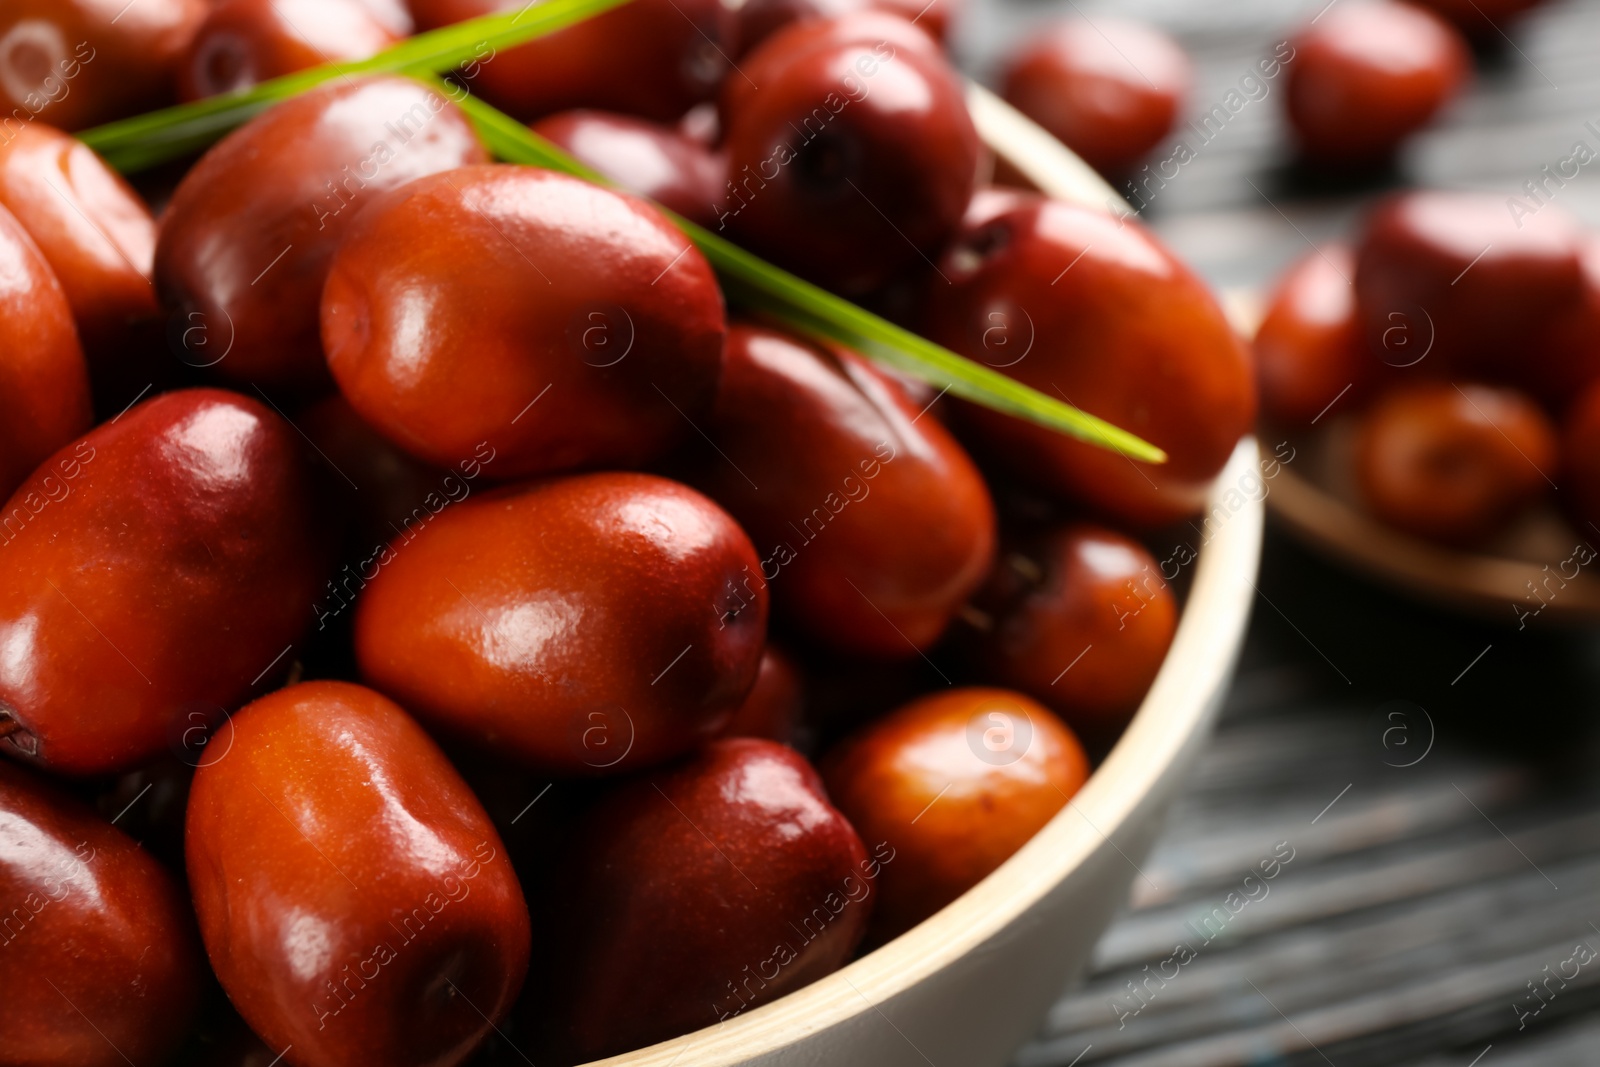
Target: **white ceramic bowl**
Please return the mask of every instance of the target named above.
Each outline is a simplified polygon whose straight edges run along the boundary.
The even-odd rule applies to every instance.
[[[1213,489],[1208,535],[1192,566],[1192,582],[1171,649],[1150,691],[1127,731],[1081,792],[1026,845],[965,895],[901,937],[796,993],[708,1029],[601,1062],[619,1067],[999,1067],[1036,1031],[1047,1009],[1068,982],[1084,973],[1094,945],[1120,905],[1202,743],[1227,687],[1247,624],[1259,559],[1263,507],[1249,490],[1260,486],[1256,443],[1242,440]],[[985,142],[1036,185],[1053,195],[1104,209],[1109,188],[1070,152],[997,98],[975,86],[968,101]]]

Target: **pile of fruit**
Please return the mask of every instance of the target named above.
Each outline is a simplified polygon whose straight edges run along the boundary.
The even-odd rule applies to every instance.
[[[1136,222],[984,182],[993,167],[938,38],[946,11],[766,0],[743,5],[637,0],[515,47],[477,49],[446,81],[343,74],[264,108],[204,152],[124,178],[72,132],[182,99],[235,91],[509,5],[488,0],[135,0],[7,0],[0,16],[0,495],[0,1049],[0,1065],[429,1064],[584,1061],[720,1023],[813,981],[924,920],[996,868],[1066,804],[1138,707],[1172,640],[1183,571],[1141,541],[1195,514],[1256,412],[1250,357],[1203,283]],[[973,399],[933,368],[915,379],[724,291],[679,215],[972,361],[1148,440],[1166,462],[1123,455]],[[480,94],[632,193],[552,170],[493,161],[467,96]]]

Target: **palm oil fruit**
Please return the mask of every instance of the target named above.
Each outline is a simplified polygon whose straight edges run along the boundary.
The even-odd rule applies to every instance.
[[[175,70],[186,44],[209,9],[208,0],[138,0],[132,3],[109,3],[104,0],[7,0],[0,13],[0,115],[23,124],[36,118],[61,129],[73,131],[169,105],[173,100]]]
[[[563,775],[618,775],[680,756],[718,733],[754,684],[766,634],[767,597],[750,540],[729,515],[689,487],[648,474],[606,473],[574,476],[499,490],[454,506],[438,516],[412,541],[393,541],[356,608],[356,652],[363,678],[444,733],[500,751],[542,771]]]
[[[441,467],[455,466],[485,441],[498,453],[491,475],[499,480],[579,468],[641,466],[689,434],[713,397],[720,368],[725,321],[720,290],[705,259],[655,207],[637,198],[538,168],[487,164],[439,174],[408,184],[359,217],[335,257],[323,296],[322,329],[330,367],[342,391],[360,416],[412,454]]]
[[[0,205],[0,494],[8,495],[49,456],[91,425],[92,417],[87,366],[73,323],[71,308],[58,279],[31,238],[7,209]],[[9,545],[20,527],[8,512],[0,518],[0,545]]]
[[[1326,11],[1292,39],[1295,59],[1288,67],[1286,109],[1304,157],[1323,165],[1356,168],[1387,160],[1406,138],[1428,124],[1460,91],[1471,70],[1471,55],[1466,42],[1449,23],[1425,9],[1395,0],[1353,0]]]
[[[6,563],[0,578],[0,720],[6,752],[65,775],[107,774],[129,769],[176,745],[189,728],[215,722],[276,668],[307,626],[326,565],[314,473],[298,432],[282,418],[252,399],[219,390],[195,389],[165,394],[144,402],[56,453],[14,492],[0,517]]]
[[[328,63],[365,59],[397,42],[397,36],[359,0],[221,0],[215,3],[191,40],[179,65],[178,93],[186,101],[241,91],[267,80]]]
[[[484,151],[463,114],[441,94],[406,78],[382,77],[361,80],[339,79],[276,106],[228,136],[201,158],[178,186],[163,223],[154,258],[158,288],[173,314],[178,359],[248,387],[311,393],[328,388],[329,378],[319,339],[320,300],[330,258],[354,216],[383,191],[425,175],[485,160]]]
[[[70,305],[85,354],[89,361],[96,395],[109,399],[117,412],[152,381],[157,370],[147,352],[129,344],[130,331],[158,327],[161,313],[152,278],[157,226],[147,206],[124,180],[82,142],[39,121],[9,131],[0,141],[0,204],[11,211],[32,237],[59,280]]]
[[[1382,360],[1369,349],[1358,316],[1353,285],[1355,258],[1349,246],[1329,245],[1302,258],[1287,271],[1272,292],[1253,343],[1262,416],[1276,426],[1306,429],[1331,411],[1349,408],[1362,400],[1380,370]],[[1392,348],[1383,350],[1397,365],[1408,359],[1403,338],[1391,334]]]
[[[343,1067],[355,1063],[447,1067],[464,1062],[509,1010],[526,974],[530,939],[529,912],[502,842],[477,799],[431,739],[400,707],[369,689],[343,682],[310,682],[284,688],[241,709],[219,735],[231,747],[198,769],[192,788],[185,835],[188,873],[201,933],[213,969],[236,1008],[258,1034],[297,1067]]]
[[[985,677],[1030,695],[1055,710],[1084,740],[1102,744],[1115,739],[1130,719],[1155,678],[1173,638],[1178,616],[1177,600],[1160,565],[1143,545],[1113,530],[1077,522],[1022,539],[1003,552],[983,593],[975,600],[981,624],[969,644],[970,655]]]
[[[747,737],[764,738],[787,744],[793,742],[804,710],[804,684],[800,670],[790,657],[775,646],[769,644],[762,654],[755,682],[748,695],[720,732],[720,737]]]
[[[187,900],[174,878],[125,834],[26,769],[0,759],[0,899],[7,910],[0,916],[0,981],[7,993],[0,1001],[0,1064],[15,1067],[42,1065],[105,1067],[166,1062],[186,1038],[199,1006],[204,965]]]
[[[1115,175],[1128,170],[1172,131],[1192,82],[1192,66],[1179,44],[1156,28],[1128,20],[1101,18],[1091,22],[1080,16],[1053,24],[1032,35],[1006,66],[1002,95],[1100,172]]]
[[[1365,414],[1356,441],[1356,477],[1364,499],[1373,512],[1390,525],[1419,536],[1453,545],[1471,545],[1486,539],[1554,483],[1559,447],[1555,427],[1531,399],[1513,390],[1473,383],[1419,382],[1384,394]]]
[[[744,738],[715,741],[679,764],[622,784],[585,816],[572,835],[576,846],[564,861],[558,898],[577,913],[557,927],[534,989],[545,994],[529,1000],[529,1025],[561,1062],[586,1062],[725,1021],[819,979],[847,962],[867,927],[882,861],[827,799],[818,775],[799,753],[770,741]]]
[[[878,12],[859,12],[791,24],[763,42],[741,65],[750,81],[728,79],[722,101],[728,169],[727,189],[718,210],[718,229],[750,250],[821,285],[846,294],[867,293],[936,252],[954,233],[975,185],[980,143],[966,107],[961,79],[929,38],[905,20]]]
[[[924,334],[940,344],[1142,437],[1167,452],[1166,463],[1145,463],[975,404],[961,404],[960,419],[983,454],[1000,466],[1124,523],[1155,526],[1199,512],[1212,481],[1255,420],[1256,399],[1252,361],[1206,284],[1136,222],[1060,202],[1019,197],[1011,209],[974,217],[940,261],[940,275],[927,281]]]
[[[579,110],[555,114],[532,124],[534,132],[543,136],[624,189],[655,202],[703,226],[715,226],[715,205],[721,198],[726,166],[721,155],[678,129],[630,116],[589,110]]]
[[[913,659],[936,642],[967,597],[982,583],[993,557],[996,521],[993,504],[976,466],[940,423],[911,403],[897,384],[851,352],[826,350],[766,327],[737,323],[728,334],[723,381],[707,430],[716,448],[706,454],[694,480],[744,524],[761,556],[760,568],[747,581],[770,584],[775,611],[813,640],[841,652],[873,658]]]
[[[1089,762],[1075,735],[1044,707],[1018,693],[989,687],[947,690],[914,700],[869,725],[828,754],[821,767],[829,795],[868,843],[882,843],[893,860],[882,865],[872,938],[875,942],[894,937],[944,907],[1004,862],[1065,806],[1089,776]]]

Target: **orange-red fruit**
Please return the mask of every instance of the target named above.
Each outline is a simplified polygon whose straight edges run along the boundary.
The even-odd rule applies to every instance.
[[[242,709],[213,743],[231,746],[196,772],[187,818],[187,866],[200,928],[213,968],[232,1002],[254,1030],[298,1067],[338,1067],[357,1062],[446,1067],[463,1062],[507,1014],[526,974],[531,936],[527,907],[501,840],[480,804],[438,748],[401,708],[369,689],[340,682],[311,682],[282,689]]]
[[[444,97],[409,79],[383,77],[354,81],[341,78],[272,108],[213,147],[188,173],[176,191],[161,228],[155,260],[159,291],[182,325],[179,358],[192,365],[211,367],[215,374],[256,388],[325,389],[329,379],[319,339],[319,306],[329,261],[357,212],[386,191],[421,176],[484,160],[486,155],[462,113]]]
[[[881,865],[844,817],[828,801],[815,770],[793,750],[766,740],[729,739],[714,742],[680,764],[623,784],[585,818],[572,835],[578,846],[562,867],[553,895],[573,915],[552,930],[555,944],[540,964],[549,993],[529,1000],[529,1020],[566,1062],[584,1062],[713,1025],[818,980],[846,962],[862,937],[876,896],[874,882]]]
[[[1484,378],[1521,385],[1540,362],[1539,340],[1555,316],[1576,306],[1583,296],[1583,229],[1558,206],[1522,207],[1520,200],[1489,194],[1421,190],[1392,197],[1372,213],[1358,251],[1355,281],[1359,312],[1368,342],[1385,362],[1401,366],[1426,357],[1429,370],[1443,368],[1459,378]]]
[[[38,118],[61,129],[76,130],[161,107],[172,101],[175,69],[185,46],[210,7],[206,0],[137,0],[133,3],[116,3],[105,0],[8,0],[0,10],[0,113],[14,124]]]
[[[747,587],[771,583],[774,609],[814,640],[852,655],[901,659],[932,646],[987,572],[995,546],[995,515],[987,487],[972,461],[937,420],[921,413],[896,384],[852,353],[827,350],[765,327],[737,324],[730,330],[723,383],[707,429],[718,451],[707,453],[696,481],[739,519],[760,552],[760,568],[740,580]]]
[[[0,978],[7,992],[0,1002],[1,1062],[10,1065],[62,1065],[104,1067],[166,1062],[186,1036],[198,1006],[204,966],[185,895],[164,868],[119,830],[24,769],[0,759],[0,898],[6,910],[0,928]]]
[[[755,682],[748,695],[719,733],[719,737],[741,737],[764,738],[787,744],[793,741],[804,707],[803,681],[800,671],[790,658],[774,646],[768,645],[762,654]]]
[[[1274,289],[1253,343],[1262,415],[1276,425],[1304,428],[1328,412],[1346,409],[1360,401],[1377,371],[1380,359],[1369,350],[1358,319],[1354,287],[1355,257],[1347,245],[1327,245],[1319,252],[1310,253],[1289,268]],[[1396,347],[1390,358],[1398,364],[1406,361],[1403,346],[1391,335]]]
[[[512,49],[480,48],[476,58],[463,71],[471,88],[524,121],[572,108],[597,108],[637,115],[662,122],[674,121],[696,103],[710,98],[727,71],[727,62],[715,45],[721,6],[717,0],[635,0],[620,7]],[[427,30],[494,12],[517,12],[525,9],[528,0],[408,0],[420,28]]]
[[[466,168],[413,182],[361,216],[334,259],[323,298],[322,323],[329,364],[341,389],[361,416],[408,451],[439,466],[453,466],[486,441],[499,453],[491,476],[501,479],[577,468],[642,466],[688,434],[712,398],[720,368],[725,322],[720,290],[704,257],[651,204],[570,177],[530,167],[491,165]]]
[[[0,718],[15,728],[4,741],[8,751],[59,773],[82,775],[123,771],[179,744],[198,716],[200,729],[251,693],[306,628],[325,563],[312,470],[297,430],[250,398],[217,390],[197,389],[164,394],[139,405],[56,454],[13,494],[0,518],[0,648]]]
[[[1450,24],[1427,10],[1393,0],[1349,0],[1326,10],[1292,40],[1295,58],[1288,66],[1286,110],[1303,152],[1308,158],[1335,165],[1358,166],[1386,159],[1408,136],[1427,125],[1460,90],[1471,72],[1471,55],[1466,43]]]
[[[750,82],[734,76],[725,83],[722,99],[729,182],[718,211],[718,228],[755,252],[818,283],[848,294],[869,291],[937,252],[956,228],[974,187],[980,144],[966,107],[962,80],[924,32],[897,16],[865,11],[790,25],[762,43],[741,65]]]
[[[1472,544],[1490,535],[1551,486],[1558,458],[1557,432],[1534,402],[1514,391],[1475,384],[1427,382],[1396,390],[1381,397],[1364,417],[1357,443],[1356,472],[1361,491],[1373,513],[1393,526],[1419,536],[1451,544]]]
[[[124,397],[117,391],[117,411],[152,380],[148,376],[132,385],[132,379],[146,370],[130,353],[130,328],[147,326],[161,314],[152,280],[156,225],[147,206],[119,175],[80,141],[39,121],[7,131],[0,139],[0,204],[9,209],[33,238],[58,279],[70,305],[83,348],[92,366],[97,392],[106,381],[115,380],[128,391]]]
[[[1051,712],[1025,696],[1002,689],[968,688],[946,691],[914,700],[865,728],[830,754],[821,767],[830,796],[868,843],[884,842],[893,852],[879,875],[880,894],[873,924],[877,940],[895,936],[938,911],[994,870],[1042,828],[1085,782],[1091,768],[1078,740]]]
[[[359,0],[222,0],[214,4],[188,45],[179,66],[178,89],[181,98],[188,101],[245,90],[270,79],[331,62],[362,60],[395,43],[399,37]]]
[[[92,419],[87,368],[73,324],[70,305],[56,277],[37,246],[7,209],[0,205],[0,494],[9,495],[38,465],[67,442],[90,427]],[[7,544],[14,535],[16,524],[0,514],[0,544]]]
[[[651,475],[610,473],[578,476],[507,489],[457,505],[437,516],[414,540],[396,538],[380,561],[380,571],[357,604],[356,651],[363,676],[432,725],[557,774],[616,774],[652,765],[682,754],[715,735],[752,687],[765,640],[767,605],[765,587],[745,584],[758,565],[748,538],[728,514],[688,487]]]
[[[1003,553],[978,603],[990,622],[972,643],[973,657],[988,679],[1022,691],[1054,708],[1079,734],[1097,741],[1112,741],[1139,705],[1162,664],[1177,626],[1177,601],[1159,564],[1143,545],[1119,533],[1086,523],[1059,527]]]
[[[1172,130],[1192,82],[1192,66],[1179,44],[1164,33],[1140,22],[1100,17],[1092,23],[1080,16],[1052,24],[1031,35],[1007,65],[1003,85],[1004,97],[1103,173],[1115,173],[1129,169]]]
[[[1154,525],[1200,511],[1206,490],[1256,416],[1253,362],[1204,282],[1137,223],[1059,202],[1030,197],[980,223],[969,224],[939,262],[943,276],[928,283],[924,326],[927,337],[1141,437],[1168,452],[1166,464],[1148,464],[971,403],[958,409],[971,441],[1000,467],[1126,522]]]
[[[677,128],[630,116],[589,110],[579,110],[555,114],[533,124],[533,130],[628,191],[655,202],[704,226],[716,225],[716,204],[722,199],[726,165],[721,155]]]

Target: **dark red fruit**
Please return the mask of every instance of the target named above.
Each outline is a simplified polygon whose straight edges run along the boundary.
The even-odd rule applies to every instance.
[[[180,97],[188,101],[245,90],[261,82],[328,63],[365,59],[395,43],[399,37],[359,0],[219,0],[191,39],[179,66],[178,87]]]
[[[703,226],[715,226],[717,203],[722,198],[727,164],[721,155],[675,128],[624,115],[593,111],[573,111],[556,114],[535,123],[532,129],[629,192],[651,200]]]

